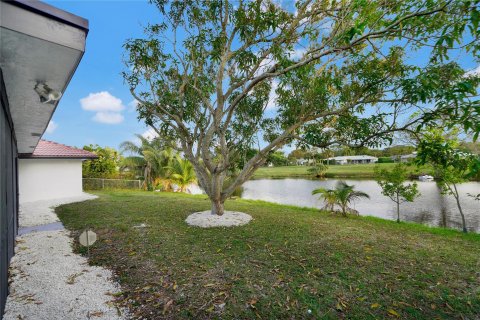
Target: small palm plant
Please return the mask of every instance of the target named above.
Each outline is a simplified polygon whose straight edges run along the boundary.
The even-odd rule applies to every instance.
[[[339,181],[334,189],[329,189],[321,188],[313,190],[311,194],[320,194],[321,197],[323,197],[326,205],[325,207],[333,211],[334,205],[338,205],[341,209],[342,215],[346,218],[347,212],[351,209],[347,206],[355,200],[361,198],[369,198],[369,195],[361,191],[354,190],[355,185],[349,185],[344,181]]]
[[[319,188],[312,191],[312,195],[318,194],[323,198],[324,202],[325,205],[323,209],[326,210],[330,211],[334,211],[334,208],[337,201],[337,197],[334,189]]]
[[[170,180],[179,186],[181,192],[185,192],[188,185],[192,183],[196,182],[196,177],[195,172],[193,166],[191,162],[177,155],[170,169]]]

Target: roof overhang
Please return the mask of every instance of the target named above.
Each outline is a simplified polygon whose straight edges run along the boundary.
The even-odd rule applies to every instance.
[[[87,20],[38,1],[15,0],[7,2],[3,0],[0,3],[0,66],[2,70],[19,153],[27,154],[32,153],[46,129],[55,110],[59,100],[46,103],[41,103],[39,94],[35,90],[36,84],[45,84],[53,90],[63,94],[79,63],[84,53],[88,26]]]
[[[98,159],[98,156],[94,157],[86,157],[66,156],[33,156],[30,154],[19,154],[19,159],[26,160],[42,160],[40,159],[47,160],[79,160],[83,161],[90,160]]]

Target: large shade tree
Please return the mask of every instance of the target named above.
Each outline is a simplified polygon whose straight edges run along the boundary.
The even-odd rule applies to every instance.
[[[454,49],[474,55],[479,52],[479,1],[445,0],[390,0],[380,1],[358,0],[303,0],[287,2],[286,7],[269,0],[236,1],[220,0],[193,1],[189,0],[151,0],[160,10],[160,23],[147,25],[144,39],[129,39],[125,44],[127,66],[124,77],[138,103],[139,117],[161,135],[170,135],[179,141],[184,155],[194,166],[199,184],[212,201],[212,213],[220,215],[224,213],[224,202],[235,189],[251,177],[256,169],[264,163],[269,153],[295,141],[324,148],[335,145],[370,146],[383,144],[391,140],[394,132],[411,128],[442,117],[453,117],[464,121],[468,128],[476,125],[470,116],[475,102],[469,98],[476,93],[478,79],[474,76],[464,77],[464,71],[456,64],[448,60],[449,52]],[[258,146],[258,152],[247,161],[231,182],[225,185],[233,164],[252,146]],[[422,55],[425,59],[411,59],[412,55]]]

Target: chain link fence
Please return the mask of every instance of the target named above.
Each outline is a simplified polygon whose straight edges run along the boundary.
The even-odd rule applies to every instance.
[[[92,190],[115,189],[133,189],[137,190],[142,188],[142,180],[136,180],[114,179],[92,178],[83,178],[83,190]]]

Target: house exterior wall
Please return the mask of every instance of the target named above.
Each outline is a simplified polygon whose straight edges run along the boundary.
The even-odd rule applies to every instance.
[[[81,195],[82,191],[82,159],[19,159],[19,199],[21,203],[34,201],[69,197]]]
[[[0,68],[0,318],[3,314],[8,290],[8,267],[10,260],[14,253],[14,243],[18,225],[18,220],[17,165],[17,160],[18,154],[16,140],[10,115],[10,111],[2,72]]]

